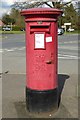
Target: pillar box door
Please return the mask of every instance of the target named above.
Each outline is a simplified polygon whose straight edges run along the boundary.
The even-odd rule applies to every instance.
[[[31,8],[33,9],[28,9],[24,11],[21,12],[21,15],[25,16],[26,34],[26,79],[26,90],[27,102],[27,106],[30,111],[48,111],[53,109],[56,108],[58,100],[57,89],[58,89],[57,66],[58,52],[57,54],[58,49],[57,44],[57,35],[58,37],[57,30],[57,24],[58,16],[61,15],[62,11],[57,9],[45,8]]]

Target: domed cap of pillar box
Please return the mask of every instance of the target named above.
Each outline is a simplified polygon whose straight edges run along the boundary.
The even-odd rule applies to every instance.
[[[38,17],[36,18],[40,17],[38,18],[42,17],[40,18],[44,17],[48,18],[46,17],[51,18],[56,18],[57,20],[58,16],[60,16],[63,12],[63,11],[58,9],[50,8],[32,8],[30,9],[29,9],[21,11],[21,15],[25,16],[27,18],[28,17],[29,19],[29,17],[33,18]]]

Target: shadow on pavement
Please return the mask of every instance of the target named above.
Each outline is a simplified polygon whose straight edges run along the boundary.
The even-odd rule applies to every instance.
[[[53,114],[55,112],[51,111],[53,112],[52,115],[53,116],[49,116],[49,113],[45,114],[40,114],[40,115],[35,113],[33,114],[29,112],[26,108],[26,100],[22,99],[24,100],[22,102],[21,100],[14,103],[17,113],[19,118],[52,118],[50,117],[54,118],[55,116],[55,114]],[[66,109],[64,109],[62,103],[61,105],[60,105],[60,101],[61,99],[60,100],[62,92],[64,87],[65,81],[71,76],[63,74],[58,74],[58,91],[59,95],[58,93],[59,97],[59,101],[58,106],[59,104],[61,107],[60,108],[59,113],[56,114],[56,118],[57,117],[60,117],[60,113],[61,115],[64,116],[62,115],[65,114],[64,115],[68,114],[68,116],[70,116]],[[61,114],[62,112],[64,114],[62,114]]]
[[[63,74],[58,74],[58,98],[59,96],[58,101],[58,107],[59,107],[61,99],[61,95],[65,84],[65,81],[71,76]]]

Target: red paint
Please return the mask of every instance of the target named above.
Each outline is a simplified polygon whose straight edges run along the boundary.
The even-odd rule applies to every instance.
[[[21,14],[25,16],[26,26],[26,64],[27,80],[26,84],[27,88],[34,90],[48,90],[57,88],[58,83],[57,78],[57,53],[58,49],[57,44],[57,22],[58,16],[63,12],[57,9],[45,8],[35,8],[33,9],[29,9],[25,11],[22,11]],[[45,48],[43,49],[38,48],[40,49],[35,49],[35,37],[34,37],[36,33],[43,34],[44,34],[45,38],[44,39]],[[46,37],[52,37],[52,41],[48,42],[46,42]],[[51,60],[51,64],[47,64],[50,62]]]

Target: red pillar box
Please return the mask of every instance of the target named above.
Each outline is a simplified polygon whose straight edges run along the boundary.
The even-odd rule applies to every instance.
[[[58,52],[57,43],[57,24],[58,16],[61,15],[62,11],[57,9],[47,8],[31,8],[33,9],[28,9],[24,11],[21,12],[21,15],[25,16],[26,32],[26,78],[27,76],[26,85],[26,97],[27,107],[29,111],[34,111],[38,112],[45,111],[50,111],[53,109],[57,108],[58,102],[58,96],[57,92],[58,88],[57,67],[57,50]]]

